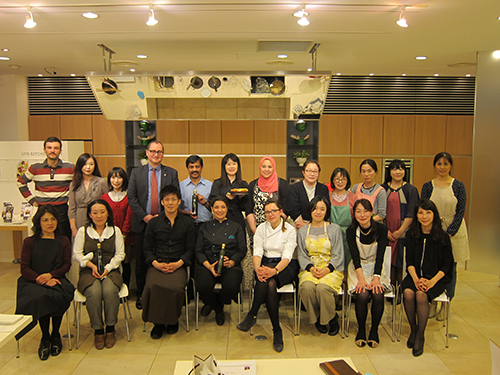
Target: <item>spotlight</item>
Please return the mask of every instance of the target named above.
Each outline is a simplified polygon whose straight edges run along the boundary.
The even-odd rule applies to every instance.
[[[296,22],[301,26],[307,26],[311,23],[310,22],[305,16],[301,18]]]
[[[38,24],[34,21],[33,16],[33,15],[31,11],[31,8],[28,6],[27,8],[29,15],[26,16],[26,21],[24,25],[25,28],[33,28]]]
[[[404,16],[405,7],[407,6],[403,5],[402,4],[398,21],[395,22],[401,27],[407,28],[408,26],[406,19]]]
[[[299,18],[306,17],[310,14],[305,10],[306,5],[305,4],[301,4],[301,9],[292,14],[294,15],[292,16]]]
[[[151,26],[153,26],[157,24],[159,22],[155,18],[153,7],[154,6],[150,4],[149,7],[150,11],[149,13],[148,20],[146,23],[146,25]]]

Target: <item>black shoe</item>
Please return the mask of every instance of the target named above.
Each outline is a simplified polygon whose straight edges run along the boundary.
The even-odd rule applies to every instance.
[[[273,347],[276,352],[282,352],[284,347],[283,340],[282,330],[281,329],[278,331],[274,331]]]
[[[320,320],[316,321],[315,326],[318,331],[323,334],[327,333],[328,331],[328,329],[326,325],[321,325],[319,321]]]
[[[414,333],[413,331],[411,332],[406,344],[407,346],[407,348],[411,349],[413,348],[416,334],[416,330]]]
[[[155,324],[150,334],[152,339],[156,340],[161,338],[165,329],[165,325],[163,324]]]
[[[225,321],[225,316],[224,311],[221,311],[216,313],[216,321],[217,325],[221,326],[224,325]]]
[[[367,343],[369,347],[374,348],[375,348],[379,346],[379,338],[378,331],[371,331],[368,338]]]
[[[329,322],[329,330],[328,335],[333,336],[334,336],[338,333],[340,328],[338,320],[339,318],[337,314],[336,314],[334,318]]]
[[[62,350],[62,341],[60,336],[52,338],[51,339],[50,353],[52,356],[56,356],[59,355]]]
[[[166,328],[166,333],[169,334],[174,334],[178,332],[179,326],[178,322],[172,325],[167,325]]]
[[[211,313],[212,309],[212,307],[210,305],[206,304],[202,307],[200,314],[201,312],[201,316],[206,317]]]
[[[138,310],[142,310],[143,308],[142,303],[142,299],[140,298],[138,298],[136,302],[136,307]]]
[[[238,324],[236,328],[241,331],[246,332],[250,330],[256,323],[257,318],[252,316],[251,314],[247,314],[247,315],[242,322]]]
[[[413,356],[417,357],[422,355],[423,353],[424,346],[425,342],[425,338],[422,338],[421,340],[422,342],[420,346],[419,343],[418,337],[416,337],[412,351]]]
[[[40,343],[40,345],[38,351],[39,358],[43,361],[47,360],[49,358],[50,352],[50,340],[42,340]]]
[[[367,334],[358,332],[358,333],[355,339],[355,344],[359,347],[363,347],[367,344],[366,339],[366,335]]]

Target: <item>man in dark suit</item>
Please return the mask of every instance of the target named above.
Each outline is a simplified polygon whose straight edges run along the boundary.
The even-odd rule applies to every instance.
[[[152,218],[157,216],[163,208],[160,203],[159,192],[162,188],[168,185],[173,185],[179,188],[178,172],[172,168],[161,164],[164,153],[164,148],[162,143],[158,141],[153,141],[148,144],[146,152],[148,159],[148,164],[144,166],[133,169],[130,178],[128,189],[128,197],[130,206],[134,214],[132,220],[132,230],[135,234],[136,264],[136,273],[137,295],[136,307],[142,310],[142,303],[141,298],[144,287],[147,270],[143,248],[144,236],[147,224]]]
[[[327,186],[318,182],[319,174],[321,169],[317,160],[309,160],[302,166],[303,181],[294,184],[290,186],[290,192],[288,198],[288,213],[295,222],[298,230],[302,225],[307,225],[311,220],[311,214],[309,210],[309,202],[315,197],[320,195],[325,197],[329,200],[329,192]],[[327,220],[330,218],[324,218]]]

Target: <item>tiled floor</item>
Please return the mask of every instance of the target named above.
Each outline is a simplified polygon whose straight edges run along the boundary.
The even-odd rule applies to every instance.
[[[149,334],[152,324],[147,324],[147,332],[143,332],[143,326],[140,314],[132,301],[131,342],[127,342],[122,310],[117,325],[117,345],[112,349],[96,350],[93,346],[93,333],[89,326],[86,311],[82,311],[81,347],[68,352],[67,344],[59,357],[52,357],[43,363],[37,356],[40,334],[38,326],[20,341],[20,358],[15,358],[16,344],[13,340],[0,349],[0,374],[52,374],[121,374],[172,374],[176,360],[191,360],[194,353],[203,357],[213,352],[217,359],[296,358],[339,356],[349,356],[362,374],[369,373],[381,375],[402,374],[473,374],[482,375],[491,373],[491,362],[488,338],[500,344],[500,289],[497,276],[460,270],[456,297],[451,305],[450,332],[459,336],[459,340],[450,340],[450,348],[445,348],[444,327],[435,320],[430,320],[426,332],[426,343],[423,357],[414,358],[405,345],[409,331],[408,324],[403,321],[401,342],[391,342],[390,308],[387,304],[380,331],[381,344],[377,349],[355,347],[354,341],[356,323],[351,320],[350,337],[343,339],[338,335],[334,337],[319,334],[303,314],[300,335],[294,337],[291,331],[293,311],[291,300],[285,300],[280,310],[284,329],[285,349],[280,355],[272,350],[272,330],[264,308],[260,311],[258,322],[254,329],[254,336],[236,330],[234,320],[238,318],[237,305],[233,304],[231,311],[226,307],[227,322],[223,327],[216,326],[213,314],[206,318],[201,318],[199,331],[194,331],[194,302],[189,305],[191,332],[185,332],[185,320],[181,318],[181,328],[175,336],[165,336],[160,340],[152,340]],[[13,313],[15,309],[16,281],[19,275],[19,266],[0,262],[0,313]],[[256,341],[253,337],[264,334],[269,338],[265,341]],[[67,329],[63,320],[62,334]],[[72,334],[77,333],[71,325]],[[245,302],[245,311],[249,305]]]

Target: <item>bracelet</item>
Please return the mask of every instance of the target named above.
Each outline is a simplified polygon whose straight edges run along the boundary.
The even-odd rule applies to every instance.
[[[380,279],[381,276],[378,274],[374,274],[373,277],[378,277]]]
[[[277,276],[280,272],[277,267],[273,268],[276,270],[276,274]]]

